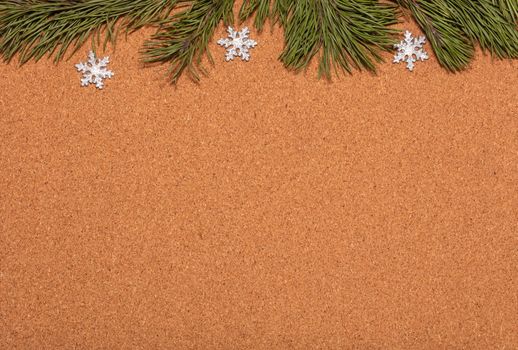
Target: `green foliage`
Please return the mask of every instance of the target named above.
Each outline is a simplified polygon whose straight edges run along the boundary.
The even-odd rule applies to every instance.
[[[316,55],[320,54],[319,75],[330,78],[332,68],[337,72],[337,67],[349,72],[354,68],[376,71],[373,61],[382,61],[378,51],[390,49],[395,41],[393,37],[397,32],[387,27],[396,23],[395,7],[387,4],[381,4],[374,0],[245,0],[239,14],[241,22],[255,14],[254,26],[261,32],[267,17],[274,23],[279,21],[285,32],[285,48],[280,56],[281,60],[287,68],[297,71],[304,70]]]
[[[518,32],[515,25],[507,19],[502,11],[490,1],[454,0],[445,0],[446,5],[450,7],[452,17],[457,20],[458,25],[470,39],[474,45],[478,42],[483,50],[488,50],[499,58],[514,58],[518,57]]]
[[[319,76],[330,77],[333,70],[351,72],[354,68],[375,71],[375,62],[381,60],[380,51],[391,49],[397,32],[391,27],[396,21],[398,7],[406,9],[424,31],[440,64],[450,71],[460,71],[469,65],[477,45],[499,58],[518,58],[518,0],[389,0],[326,0],[244,0],[238,15],[240,22],[254,16],[254,26],[261,32],[267,19],[284,27],[285,47],[279,58],[287,68],[296,71],[304,70],[315,57],[319,57]],[[31,59],[38,60],[46,55],[53,56],[56,62],[63,58],[68,49],[77,50],[91,37],[93,47],[110,42],[114,44],[121,29],[127,32],[149,25],[158,26],[158,31],[143,45],[143,60],[147,63],[170,63],[169,74],[173,83],[186,71],[196,82],[205,70],[200,64],[205,53],[212,59],[207,49],[215,30],[222,23],[229,24],[233,22],[233,0],[0,0],[0,54],[6,62],[19,55],[21,65]]]
[[[445,8],[437,1],[431,1],[417,2],[413,0],[398,0],[398,3],[410,10],[415,20],[422,29],[431,45],[440,64],[450,71],[456,71],[466,68],[474,54],[474,48],[456,24],[455,20],[451,18],[449,11],[445,13]]]
[[[164,23],[159,30],[144,46],[144,62],[148,63],[163,62],[170,62],[169,76],[175,84],[183,72],[187,69],[191,78],[198,82],[199,78],[198,71],[206,73],[200,64],[204,53],[208,53],[209,61],[213,61],[211,56],[207,49],[208,44],[213,35],[214,31],[219,24],[223,20],[225,24],[233,23],[232,12],[233,0],[195,0],[187,9],[173,16]]]
[[[504,16],[510,21],[516,23],[518,20],[518,1],[516,0],[492,0],[493,4],[497,5],[500,9]]]
[[[438,0],[428,1],[406,0],[395,0],[401,5],[409,9],[416,21],[424,31],[431,44],[440,64],[450,71],[458,71],[467,67],[473,57],[476,43],[480,44],[481,48],[490,52],[500,58],[518,58],[518,32],[514,23],[506,18],[504,12],[493,2],[497,0]],[[499,0],[503,3],[507,0]]]
[[[373,60],[380,61],[379,50],[389,50],[394,42],[391,36],[397,32],[387,27],[397,22],[393,6],[380,4],[375,0],[323,0],[319,1],[307,0],[291,1],[289,7],[283,7],[287,13],[285,21],[285,48],[280,57],[285,66],[296,71],[306,68],[313,57],[320,52],[319,76],[330,77],[331,68],[339,67],[349,72],[354,68],[376,71]]]
[[[94,47],[100,43],[101,31],[105,32],[104,46],[108,41],[115,43],[119,28],[124,28],[128,31],[137,29],[149,24],[156,23],[167,16],[175,5],[178,0],[85,0],[81,1],[63,0],[44,1],[40,0],[5,0],[0,2],[0,53],[6,61],[10,61],[15,55],[19,53],[21,65],[31,59],[38,60],[46,54],[54,55],[56,62],[61,60],[69,47],[73,47],[74,51],[78,49],[91,36]]]
[[[239,13],[239,17],[240,21],[244,21],[254,14],[255,16],[254,25],[259,32],[261,32],[263,28],[265,22],[268,17],[270,17],[270,10],[271,4],[270,0],[244,0]]]
[[[280,57],[287,67],[297,70],[307,66],[312,57],[322,50],[319,74],[329,77],[330,66],[334,64],[350,72],[351,62],[355,68],[375,69],[369,57],[379,60],[379,55],[375,49],[386,49],[392,32],[380,27],[390,25],[393,21],[386,8],[381,11],[382,4],[375,1],[341,0],[247,0],[240,11],[240,19],[244,20],[251,16],[256,9],[259,14],[253,24],[260,30],[268,13],[266,8],[273,7],[273,21],[279,20],[285,31],[286,48]],[[473,58],[475,46],[478,42],[483,50],[487,50],[499,58],[518,58],[518,31],[516,27],[518,16],[518,0],[391,0],[397,4],[408,9],[429,40],[440,64],[450,71],[458,71],[467,67]]]

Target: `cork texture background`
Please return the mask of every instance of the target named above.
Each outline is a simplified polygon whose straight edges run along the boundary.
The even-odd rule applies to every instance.
[[[167,66],[141,67],[138,50],[153,30],[141,30],[108,51],[115,76],[102,91],[81,87],[73,64],[85,59],[88,47],[57,66],[46,60],[22,66],[0,63],[0,349],[518,349],[518,62],[494,60],[480,52],[468,71],[452,75],[440,68],[434,57],[408,73],[403,65],[391,64],[387,53],[377,75],[357,72],[329,81],[317,80],[315,66],[299,75],[286,71],[277,58],[283,46],[281,29],[251,35],[259,42],[249,62],[223,62],[224,50],[214,43],[226,33],[221,25],[209,48],[217,60],[198,86],[184,77],[175,88],[163,77]],[[399,26],[418,32],[411,22]]]

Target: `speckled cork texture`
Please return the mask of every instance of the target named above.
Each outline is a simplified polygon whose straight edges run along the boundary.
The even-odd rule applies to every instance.
[[[141,67],[138,50],[153,30],[138,31],[109,52],[114,78],[106,81],[106,89],[82,88],[74,64],[85,59],[89,47],[83,48],[68,61],[55,65],[45,60],[23,66],[0,64],[0,349],[518,349],[518,68],[516,62],[495,60],[479,52],[468,71],[449,75],[434,59],[417,63],[413,73],[391,62],[387,53],[377,75],[359,72],[329,81],[317,80],[315,66],[299,76],[287,71],[277,59],[283,45],[281,29],[250,34],[258,43],[249,62],[224,62],[224,50],[215,43],[227,34],[220,25],[210,47],[216,61],[198,86],[184,77],[175,88],[164,77],[166,66]],[[399,27],[418,32],[414,24],[404,23]]]

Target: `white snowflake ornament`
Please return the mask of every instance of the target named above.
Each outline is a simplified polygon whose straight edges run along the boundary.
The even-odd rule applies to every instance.
[[[92,51],[90,51],[88,57],[88,62],[81,62],[75,65],[78,71],[83,73],[83,76],[81,80],[81,86],[87,86],[90,84],[94,84],[98,89],[102,89],[104,86],[104,79],[110,78],[115,74],[111,71],[106,69],[107,65],[109,62],[109,57],[105,57],[101,59],[97,59],[95,53]]]
[[[407,30],[404,35],[405,36],[404,40],[399,43],[394,45],[397,50],[396,54],[393,61],[394,63],[407,62],[407,67],[411,72],[414,67],[414,63],[418,60],[423,61],[429,58],[428,54],[423,50],[423,46],[426,40],[425,36],[421,36],[414,38],[412,34]]]
[[[240,31],[235,31],[230,25],[227,30],[228,34],[228,37],[224,39],[220,39],[217,43],[221,46],[223,46],[227,49],[226,58],[227,62],[234,59],[234,57],[241,57],[241,59],[245,61],[249,61],[250,57],[249,50],[257,45],[257,42],[249,38],[249,30],[246,26]]]

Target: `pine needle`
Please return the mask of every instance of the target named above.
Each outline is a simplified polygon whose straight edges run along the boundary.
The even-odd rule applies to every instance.
[[[205,69],[200,65],[203,54],[207,51],[209,59],[212,63],[212,57],[207,50],[208,44],[216,28],[223,19],[225,24],[233,23],[232,12],[233,0],[196,0],[185,10],[176,14],[166,21],[152,38],[144,44],[143,54],[145,63],[170,62],[169,76],[175,84],[186,69],[194,81],[199,81],[200,77],[198,72],[205,73]]]
[[[518,22],[518,1],[516,0],[492,0],[493,4],[497,5],[500,9],[505,17],[510,21],[514,23]]]
[[[292,1],[282,0],[276,9],[285,27],[285,47],[280,58],[287,68],[299,71],[307,67],[313,57],[321,52],[320,62],[318,71],[320,76],[330,77],[332,68],[340,68],[350,73],[353,68],[375,71],[374,61],[381,61],[379,50],[389,50],[394,42],[393,36],[397,31],[387,28],[396,22],[395,9],[392,5],[380,4],[374,0],[302,0]]]
[[[511,5],[511,0],[431,0],[426,1],[412,0],[394,0],[399,4],[409,9],[416,21],[424,31],[431,44],[439,63],[448,70],[453,72],[465,69],[471,61],[474,55],[475,46],[478,42],[483,50],[487,50],[499,58],[518,58],[518,32],[514,23],[507,18],[513,14],[503,12],[507,7],[516,9],[518,1]],[[496,2],[500,2],[501,8]]]
[[[392,49],[395,31],[390,26],[396,22],[397,5],[407,9],[425,33],[440,64],[453,73],[466,68],[472,60],[476,44],[498,58],[518,58],[518,0],[391,0],[393,4],[376,0],[244,0],[238,15],[241,22],[255,15],[254,25],[258,31],[262,30],[267,19],[284,27],[285,47],[279,58],[287,68],[296,71],[304,70],[316,56],[320,56],[318,75],[330,78],[332,70],[350,72],[354,69],[375,71],[375,62],[381,61],[380,51]],[[19,55],[20,65],[32,59],[38,60],[46,55],[60,61],[71,47],[74,52],[88,40],[92,39],[92,49],[100,45],[115,44],[120,31],[130,32],[147,25],[158,26],[158,32],[144,44],[143,61],[149,63],[170,63],[170,80],[175,83],[185,71],[197,82],[205,69],[200,65],[204,53],[213,61],[207,48],[215,30],[222,20],[226,25],[233,22],[232,11],[234,0],[2,0],[0,4],[0,54],[6,62]],[[182,11],[171,15],[174,8]]]
[[[74,52],[85,43],[88,38],[92,38],[92,48],[101,44],[101,31],[106,30],[104,46],[109,42],[115,44],[119,28],[124,28],[128,31],[138,29],[146,25],[158,22],[166,17],[176,4],[177,0],[85,0],[81,1],[73,0],[55,0],[51,1],[33,0],[5,0],[0,3],[0,53],[5,61],[9,62],[16,54],[20,54],[20,63],[23,64],[32,59],[38,60],[46,54],[54,56],[56,62],[61,60],[69,47],[73,47]]]
[[[456,19],[459,26],[474,44],[478,42],[480,46],[483,50],[487,50],[499,58],[518,58],[518,32],[515,25],[509,21],[501,10],[490,1],[454,0],[445,0],[446,5],[450,8],[452,18]]]
[[[255,13],[254,26],[260,33],[262,30],[265,22],[267,18],[271,16],[270,7],[270,0],[244,0],[239,13],[239,18],[241,23],[253,15]]]

